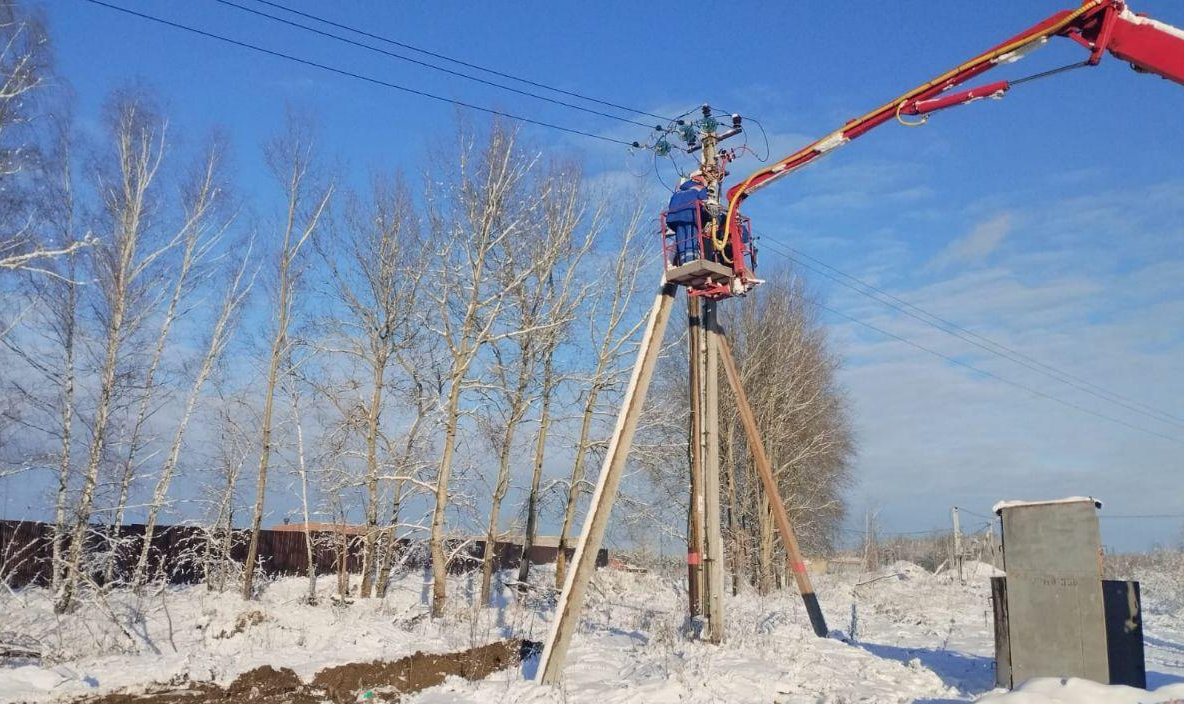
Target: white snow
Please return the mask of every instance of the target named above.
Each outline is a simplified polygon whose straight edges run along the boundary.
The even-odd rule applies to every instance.
[[[999,56],[992,60],[994,64],[1007,64],[1014,63],[1046,45],[1048,41],[1048,37],[1042,37],[1038,40],[1027,44],[1017,49]]]
[[[1011,500],[1001,501],[995,504],[992,509],[993,513],[997,514],[1004,509],[1028,506],[1060,504],[1086,502],[1094,503],[1095,508],[1100,509],[1103,507],[1103,502],[1099,499],[1093,497],[1083,496],[1076,496],[1059,499],[1043,500]]]
[[[1036,678],[1027,682],[1012,692],[987,696],[979,700],[983,704],[1148,704],[1166,702],[1179,702],[1184,699],[1184,684],[1167,685],[1152,692],[1135,688],[1118,686],[1107,686],[1081,679]]]
[[[1174,37],[1184,40],[1184,29],[1147,17],[1140,16],[1131,11],[1129,7],[1125,7],[1120,16],[1122,19],[1133,24],[1149,26]]]
[[[843,130],[839,130],[818,141],[814,148],[820,154],[824,154],[832,150],[845,144],[850,141],[845,135]]]
[[[949,569],[936,576],[912,563],[898,562],[872,573],[819,576],[815,582],[833,637],[816,639],[798,597],[792,590],[761,596],[745,586],[738,597],[726,596],[726,642],[719,646],[687,641],[682,632],[686,597],[676,570],[667,575],[601,569],[593,580],[583,625],[573,639],[562,686],[534,685],[534,661],[474,683],[455,679],[402,700],[405,704],[554,702],[608,704],[629,702],[878,703],[982,701],[1007,704],[1163,702],[1184,697],[1184,565],[1174,563],[1161,574],[1132,575],[1142,579],[1150,687],[1161,689],[1151,693],[1070,680],[1035,680],[1012,693],[995,692],[989,578],[999,572],[991,564],[965,562],[965,585]],[[242,672],[262,664],[292,667],[305,680],[324,666],[397,657],[419,650],[446,652],[514,636],[543,640],[554,608],[553,569],[536,569],[531,595],[521,600],[511,589],[501,589],[492,608],[472,609],[466,603],[475,585],[471,577],[454,577],[447,616],[435,621],[427,617],[428,580],[421,572],[402,576],[383,601],[356,600],[347,606],[301,604],[304,580],[282,579],[268,585],[259,601],[245,602],[234,594],[215,594],[199,586],[171,589],[140,600],[118,593],[86,610],[62,618],[60,633],[45,590],[34,589],[0,597],[0,631],[37,638],[51,659],[0,666],[0,702],[52,702],[68,696],[141,686],[182,676],[225,683]],[[323,579],[323,597],[333,590],[333,579]],[[258,624],[246,614],[261,613]]]

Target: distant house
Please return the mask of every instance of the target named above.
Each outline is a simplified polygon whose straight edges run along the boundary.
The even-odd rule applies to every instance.
[[[858,573],[864,570],[864,559],[854,556],[837,556],[829,558],[826,562],[826,569],[823,571],[838,574],[847,574]]]

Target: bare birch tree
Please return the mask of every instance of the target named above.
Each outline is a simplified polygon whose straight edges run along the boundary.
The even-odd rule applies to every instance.
[[[312,137],[297,124],[296,118],[289,116],[286,132],[267,147],[266,154],[267,162],[273,176],[282,186],[286,201],[284,213],[278,227],[275,255],[275,287],[271,311],[273,330],[267,361],[263,407],[260,423],[259,456],[255,499],[242,587],[243,599],[254,598],[254,575],[258,552],[258,542],[264,510],[268,473],[271,461],[274,406],[278,380],[287,371],[281,368],[290,350],[289,334],[294,311],[305,246],[318,229],[333,192],[333,185],[318,183],[314,172],[315,164]]]
[[[855,447],[844,393],[835,379],[839,361],[830,348],[825,330],[817,319],[802,281],[786,271],[772,275],[759,296],[745,301],[743,306],[726,309],[726,327],[734,346],[743,381],[784,501],[804,550],[821,553],[830,549],[846,509],[841,495],[849,482],[850,463]],[[745,519],[734,524],[733,530],[747,530],[755,525],[756,535],[735,539],[754,546],[759,589],[768,591],[782,572],[782,560],[774,558],[779,540],[767,500],[755,475],[736,411],[728,396],[721,397],[721,434],[737,440],[735,475],[729,479],[745,499],[739,502]]]
[[[620,238],[614,244],[616,250],[601,254],[600,280],[605,284],[597,287],[599,294],[590,298],[586,310],[586,330],[595,351],[589,372],[580,385],[581,408],[579,429],[565,503],[557,553],[556,586],[562,587],[566,569],[568,542],[585,480],[585,467],[594,444],[597,440],[594,421],[604,394],[629,370],[620,368],[620,360],[631,351],[636,334],[645,323],[644,311],[638,311],[636,294],[642,273],[649,270],[653,257],[648,257],[650,241],[644,228],[648,222],[645,209],[639,206],[630,213],[623,226]]]
[[[382,472],[383,416],[393,380],[390,376],[398,355],[414,342],[422,316],[417,309],[423,263],[420,237],[412,199],[401,179],[393,183],[377,180],[373,185],[370,202],[364,205],[355,201],[347,212],[345,232],[331,247],[321,249],[332,276],[335,297],[346,313],[334,325],[345,342],[344,351],[367,371],[368,397],[360,410],[364,449],[365,525],[360,596],[371,597],[378,558],[380,500],[379,483]],[[352,407],[344,410],[352,416]]]
[[[253,285],[253,275],[248,273],[252,266],[251,249],[248,245],[224,293],[217,317],[209,333],[206,348],[197,373],[190,386],[181,415],[177,422],[167,456],[163,463],[149,504],[140,553],[135,565],[131,581],[136,588],[142,585],[146,578],[151,545],[160,512],[164,508],[171,483],[178,466],[184,438],[203,388],[213,371],[231,337],[236,316]]]
[[[149,108],[141,97],[125,95],[118,97],[111,110],[111,128],[114,145],[114,167],[97,173],[96,187],[99,192],[109,233],[103,247],[94,251],[93,263],[99,294],[96,303],[104,337],[90,440],[65,568],[66,572],[55,600],[56,608],[61,611],[69,608],[80,581],[83,554],[118,384],[118,374],[125,343],[142,322],[146,314],[145,301],[152,297],[145,285],[157,261],[175,242],[153,242],[149,235],[155,204],[153,185],[165,151],[165,129],[162,119]]]
[[[54,420],[48,422],[57,441],[54,495],[51,586],[55,594],[60,587],[65,561],[63,552],[70,529],[67,518],[68,496],[74,461],[73,450],[79,350],[84,333],[79,311],[83,272],[79,256],[65,256],[41,263],[48,276],[37,273],[28,277],[30,300],[28,305],[38,308],[28,327],[29,334],[21,342],[0,332],[0,343],[38,375],[27,383],[15,374],[9,383],[24,407],[38,407]],[[58,241],[69,243],[78,239],[79,217],[73,172],[73,141],[67,118],[54,120],[55,137],[53,151],[47,161],[44,193],[38,205],[38,218]],[[46,387],[55,390],[49,399],[37,391]],[[29,339],[45,341],[52,353],[46,355],[46,347]]]
[[[552,423],[552,401],[566,377],[556,369],[555,356],[560,346],[571,334],[571,323],[589,287],[597,285],[584,276],[580,266],[585,256],[603,233],[605,209],[601,206],[592,207],[574,165],[568,164],[552,177],[556,181],[551,194],[543,203],[543,221],[547,239],[560,245],[553,262],[543,259],[546,265],[540,275],[543,314],[552,326],[533,335],[535,350],[542,366],[542,375],[537,385],[540,407],[532,460],[531,480],[527,498],[525,527],[519,563],[518,581],[521,589],[525,587],[531,563],[530,555],[537,536],[541,485],[548,438]],[[610,199],[598,198],[601,205]]]
[[[439,174],[432,175],[426,197],[431,237],[439,264],[434,287],[428,289],[437,311],[434,328],[445,348],[447,361],[443,381],[447,390],[442,416],[444,436],[435,484],[435,499],[429,538],[432,572],[432,616],[442,616],[446,597],[447,557],[445,553],[445,517],[449,502],[449,489],[462,415],[462,398],[468,389],[475,362],[485,346],[512,335],[527,334],[528,330],[505,330],[500,327],[508,293],[523,282],[529,271],[508,282],[495,277],[523,229],[528,207],[523,185],[534,163],[516,147],[516,133],[495,122],[484,140],[462,127],[454,163],[438,165]]]
[[[28,271],[55,276],[61,274],[48,265],[55,259],[70,256],[93,242],[88,233],[76,238],[59,239],[40,229],[33,213],[36,189],[29,184],[29,175],[44,166],[38,138],[32,128],[43,101],[37,99],[51,81],[51,65],[49,41],[41,17],[15,0],[0,0],[0,271]]]
[[[120,534],[127,501],[137,474],[139,456],[144,447],[151,407],[158,398],[158,373],[173,327],[183,312],[183,300],[193,292],[195,272],[217,244],[228,223],[216,224],[209,223],[223,199],[224,189],[220,182],[221,148],[215,143],[210,148],[191,182],[183,189],[181,206],[182,220],[177,233],[179,257],[173,266],[171,293],[161,318],[154,347],[139,387],[139,399],[126,443],[126,450],[119,473],[118,495],[109,530],[112,539]],[[107,565],[106,582],[111,584],[117,560],[117,553],[113,550]],[[135,583],[143,576],[137,564]],[[150,534],[145,535],[145,545],[150,539]],[[146,559],[147,547],[142,552]]]

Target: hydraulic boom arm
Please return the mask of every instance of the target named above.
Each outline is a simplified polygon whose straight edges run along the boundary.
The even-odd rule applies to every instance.
[[[755,172],[729,189],[726,231],[731,233],[738,223],[739,204],[754,192],[814,161],[834,149],[893,119],[902,120],[902,115],[922,115],[987,97],[1001,97],[1013,84],[1003,81],[951,93],[946,92],[1001,64],[1013,62],[1044,44],[1052,36],[1062,36],[1072,39],[1090,51],[1086,65],[1097,65],[1106,51],[1131,65],[1136,71],[1155,74],[1184,85],[1184,30],[1132,13],[1123,0],[1086,0],[1079,8],[1060,12],[976,57],[862,116],[848,122],[840,129],[780,160]]]

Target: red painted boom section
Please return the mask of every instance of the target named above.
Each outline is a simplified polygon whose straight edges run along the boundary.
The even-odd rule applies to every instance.
[[[901,115],[920,115],[966,103],[984,97],[1002,95],[1011,85],[1004,81],[939,97],[943,93],[1003,63],[1010,63],[1055,36],[1067,36],[1090,50],[1089,64],[1097,64],[1106,50],[1118,58],[1131,63],[1138,71],[1153,73],[1184,85],[1184,30],[1131,13],[1123,0],[1085,0],[1079,8],[1060,12],[980,55],[860,117],[850,121],[837,131],[774,163],[755,172],[727,191],[729,208],[725,227],[730,235],[736,226],[739,204],[751,194],[778,179],[816,160],[830,151]],[[738,264],[738,272],[743,273],[743,264]]]

